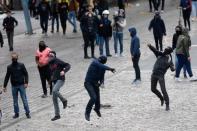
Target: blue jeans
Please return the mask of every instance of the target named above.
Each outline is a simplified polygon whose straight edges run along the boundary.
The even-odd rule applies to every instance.
[[[70,11],[68,14],[68,20],[71,24],[73,27],[75,32],[77,29],[76,19],[76,15],[75,11]]]
[[[193,17],[197,17],[197,1],[192,1],[192,15]]]
[[[19,91],[24,107],[24,108],[27,114],[30,113],[30,112],[27,99],[26,94],[26,90],[24,86],[25,85],[21,85],[19,86],[12,86],[12,90],[13,102],[14,110],[15,114],[18,114],[19,113],[18,98],[18,93]]]
[[[100,55],[104,55],[103,52],[103,47],[105,43],[106,53],[107,56],[110,55],[109,44],[109,37],[104,38],[106,37],[100,37],[100,44],[99,45]]]
[[[175,56],[175,69],[179,68],[178,67],[178,59],[176,55]],[[186,67],[187,66],[183,65],[183,74],[186,75]]]
[[[85,88],[87,91],[90,97],[90,99],[86,107],[86,113],[89,114],[90,114],[92,109],[93,105],[95,105],[95,108],[93,108],[97,111],[101,110],[100,109],[100,92],[99,87],[95,84],[87,82],[84,83]]]
[[[114,41],[114,45],[115,53],[118,53],[117,47],[118,45],[118,41],[120,45],[120,55],[123,51],[123,32],[113,32]]]
[[[186,67],[186,69],[190,77],[192,77],[193,76],[191,68],[191,64],[187,57],[181,54],[177,54],[178,64],[176,71],[176,77],[178,78],[180,74],[180,72],[183,66],[185,65]]]
[[[58,15],[53,15],[52,22],[52,31],[54,31],[54,24],[56,20],[57,30],[58,32],[59,30],[59,15],[57,14]]]
[[[62,86],[64,85],[64,81],[62,80],[57,80],[54,84],[53,91],[52,92],[53,96],[52,100],[53,99],[54,108],[55,112],[55,116],[59,116],[60,115],[60,111],[58,102],[58,98],[63,102],[67,100],[61,95],[61,93],[59,91]]]

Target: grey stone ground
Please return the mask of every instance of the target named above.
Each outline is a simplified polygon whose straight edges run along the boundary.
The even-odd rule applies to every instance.
[[[102,109],[101,112],[103,117],[98,119],[93,111],[91,115],[91,122],[86,122],[84,118],[84,110],[89,98],[87,92],[84,90],[83,83],[86,71],[91,60],[83,60],[83,51],[82,47],[83,41],[81,37],[81,33],[74,34],[70,33],[72,29],[69,25],[68,33],[65,37],[60,33],[50,34],[47,38],[41,34],[41,30],[35,30],[36,34],[32,36],[18,35],[15,38],[15,46],[16,50],[20,55],[20,61],[25,63],[30,75],[30,83],[27,91],[30,107],[32,114],[32,119],[28,120],[25,117],[21,103],[20,105],[21,111],[20,118],[16,120],[12,120],[13,111],[11,94],[8,86],[8,93],[2,95],[2,99],[3,121],[1,127],[2,130],[11,131],[50,131],[54,130],[59,131],[95,131],[99,130],[104,131],[146,131],[144,130],[153,131],[195,131],[197,128],[196,118],[197,120],[197,102],[196,91],[197,93],[196,83],[191,83],[186,80],[181,83],[175,83],[173,77],[173,73],[168,72],[166,76],[166,85],[170,98],[171,112],[165,112],[164,107],[160,107],[160,102],[150,90],[150,76],[152,67],[154,63],[155,59],[151,52],[147,49],[146,44],[148,42],[153,43],[152,34],[146,30],[152,15],[152,14],[147,13],[148,8],[145,7],[147,3],[140,3],[140,7],[136,7],[135,4],[130,5],[127,11],[127,28],[134,25],[138,30],[139,35],[141,39],[141,46],[142,55],[140,64],[142,75],[142,82],[139,86],[131,85],[131,83],[134,78],[134,74],[130,58],[129,49],[130,38],[126,28],[125,30],[124,45],[124,57],[118,58],[113,57],[109,59],[108,65],[117,68],[117,73],[115,74],[107,73],[105,89],[101,89],[101,103],[105,105],[111,105],[111,108]],[[38,72],[34,60],[34,53],[40,40],[44,40],[47,42],[48,46],[58,52],[57,56],[72,64],[72,70],[67,75],[66,85],[60,90],[68,100],[68,108],[64,110],[61,110],[62,119],[52,122],[50,120],[54,115],[51,97],[44,99],[40,98],[42,91]],[[165,42],[165,46],[170,45],[174,28],[177,24],[178,15],[178,11],[172,1],[166,2],[169,6],[166,11],[162,16],[165,20],[167,28],[167,36]],[[10,61],[10,54],[6,45],[3,49],[0,49],[1,56],[0,57],[1,72],[0,79],[3,82],[6,66]],[[191,34],[193,47],[191,51],[192,57],[192,66],[195,75],[197,70],[197,62],[195,58],[197,23],[192,23],[192,29]],[[114,55],[113,44],[113,39],[110,46],[112,55]],[[98,48],[96,48],[97,54],[98,57]]]

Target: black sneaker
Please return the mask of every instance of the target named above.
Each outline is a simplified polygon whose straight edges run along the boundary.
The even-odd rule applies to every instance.
[[[100,116],[101,118],[101,114],[99,110],[95,110],[94,108],[94,110],[99,118]]]
[[[90,59],[90,57],[88,56],[84,56],[84,59]]]
[[[48,96],[45,94],[44,94],[40,97],[45,98]]]
[[[85,119],[88,121],[90,121],[90,115],[86,113],[85,114]]]
[[[66,99],[63,103],[62,101],[63,105],[63,109],[65,109],[67,106],[67,101]]]
[[[77,33],[77,30],[73,30],[73,33]]]
[[[108,55],[106,56],[108,57],[112,57],[112,55],[110,54]]]
[[[13,119],[15,119],[19,117],[19,114],[17,112],[13,117]]]
[[[26,116],[29,120],[31,117],[29,113],[26,113]]]
[[[169,105],[166,105],[166,111],[169,111],[170,109]]]
[[[53,29],[52,31],[51,29],[51,33],[54,33]]]
[[[56,116],[50,120],[53,121],[57,120],[61,118],[60,116]]]

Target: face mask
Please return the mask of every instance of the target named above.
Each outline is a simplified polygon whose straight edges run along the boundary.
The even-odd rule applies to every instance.
[[[12,58],[12,63],[15,63],[13,64],[17,63],[18,58],[17,60],[17,58]]]

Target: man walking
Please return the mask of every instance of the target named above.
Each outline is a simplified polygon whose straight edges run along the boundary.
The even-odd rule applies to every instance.
[[[55,32],[54,31],[54,27],[55,23],[56,20],[56,31],[59,32],[59,4],[57,0],[53,0],[51,5],[51,9],[52,23],[52,28],[51,33]]]
[[[162,51],[163,49],[163,36],[166,36],[166,31],[165,24],[163,20],[164,19],[161,19],[160,13],[157,11],[156,10],[154,18],[151,20],[150,24],[148,29],[149,29],[150,32],[153,27],[153,33],[155,41],[156,47],[156,49]],[[160,50],[159,48],[160,46]]]
[[[52,72],[51,79],[53,83],[53,93],[52,91],[53,97],[53,101],[55,113],[55,117],[50,120],[52,121],[56,121],[54,120],[60,119],[60,111],[58,101],[58,97],[62,102],[64,110],[67,106],[67,100],[63,97],[59,91],[62,86],[64,85],[65,81],[65,73],[69,71],[70,69],[70,64],[66,63],[61,60],[57,58],[56,57],[56,52],[52,51],[51,50],[50,55],[51,59],[49,61],[50,68]]]
[[[100,94],[99,87],[104,83],[104,79],[105,71],[108,70],[114,73],[115,73],[115,69],[109,67],[104,65],[107,61],[107,57],[105,56],[101,56],[97,59],[94,59],[92,63],[90,65],[87,72],[84,85],[90,97],[90,99],[86,107],[85,115],[85,119],[88,121],[90,121],[90,115],[93,105],[95,105],[95,106],[94,110],[99,117],[101,117],[100,108]]]
[[[18,54],[16,53],[12,53],[11,58],[12,56],[12,64],[11,64],[7,67],[7,71],[4,82],[4,92],[6,92],[6,88],[9,80],[11,78],[12,93],[13,99],[14,111],[15,115],[13,117],[14,119],[19,117],[19,113],[18,98],[18,94],[19,92],[24,106],[24,108],[26,112],[26,117],[31,119],[30,112],[26,95],[26,89],[28,86],[28,73],[26,69],[24,64],[18,62]]]
[[[48,21],[51,14],[51,9],[49,4],[46,0],[42,0],[38,7],[38,13],[40,16],[40,26],[41,24],[42,32],[43,34],[47,34],[48,28]]]
[[[73,33],[77,33],[77,27],[76,18],[77,20],[76,16],[78,9],[78,4],[76,0],[70,0],[69,6],[68,21],[70,22],[74,29],[73,28]]]
[[[141,53],[140,50],[140,41],[137,35],[137,33],[136,28],[130,28],[129,30],[131,38],[132,37],[130,49],[131,57],[133,62],[133,66],[135,70],[136,77],[134,81],[133,80],[133,84],[141,82],[141,75],[139,65],[139,61]]]
[[[62,0],[62,1],[59,6],[60,20],[63,32],[63,35],[67,34],[66,33],[67,24],[68,16],[68,3],[67,2]]]
[[[11,12],[9,11],[7,12],[7,16],[8,17],[4,18],[3,22],[3,26],[6,31],[8,40],[9,48],[10,51],[13,51],[13,44],[14,30],[15,26],[19,25],[18,24],[17,20],[13,17],[11,16]]]
[[[166,107],[166,111],[168,111],[170,110],[169,103],[169,98],[168,94],[166,90],[165,83],[165,74],[170,67],[171,71],[175,71],[174,65],[172,61],[172,57],[171,54],[173,51],[174,50],[170,47],[165,48],[164,52],[159,51],[152,46],[153,45],[148,44],[148,46],[153,53],[154,53],[157,58],[157,59],[154,65],[153,70],[151,77],[151,91],[155,94],[156,94],[158,98],[159,98],[161,102],[161,106],[163,106],[165,100]],[[157,83],[159,82],[162,93],[162,94],[157,90]],[[161,95],[163,94],[163,96]]]

